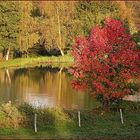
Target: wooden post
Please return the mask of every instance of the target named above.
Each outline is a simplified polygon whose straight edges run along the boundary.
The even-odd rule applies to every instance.
[[[122,109],[120,109],[120,113],[121,123],[124,124],[122,113]]]
[[[78,111],[78,122],[80,128],[81,126],[81,120],[80,115],[80,111]]]
[[[35,114],[34,117],[34,130],[36,134],[37,131],[37,114]]]

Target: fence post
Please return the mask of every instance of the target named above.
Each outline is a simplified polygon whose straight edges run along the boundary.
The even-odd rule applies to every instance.
[[[122,112],[122,109],[120,109],[120,113],[121,123],[124,124]]]
[[[78,111],[78,122],[80,128],[81,126],[81,120],[80,115],[80,111]]]
[[[36,134],[37,131],[37,114],[35,114],[34,117],[34,130]]]

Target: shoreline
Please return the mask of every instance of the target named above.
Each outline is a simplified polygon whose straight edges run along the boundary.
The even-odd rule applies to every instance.
[[[73,58],[71,56],[65,55],[67,56],[53,56],[51,57],[47,56],[41,57],[43,56],[39,57],[35,57],[23,58],[12,59],[7,61],[6,60],[2,61],[0,61],[0,69],[7,68],[23,68],[28,67],[43,66],[47,66],[51,65],[53,67],[67,67],[71,66],[73,62]]]

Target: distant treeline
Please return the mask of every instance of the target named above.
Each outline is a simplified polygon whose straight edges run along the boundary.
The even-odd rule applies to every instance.
[[[114,1],[54,1],[0,1],[0,58],[8,60],[9,54],[11,58],[22,57],[26,57],[36,55],[34,56],[41,55],[63,55],[67,53],[71,46],[75,37],[78,36],[86,36],[91,28],[93,26],[97,24],[102,24],[105,17],[111,17],[119,19],[126,23],[126,25],[131,33],[134,33],[136,30],[133,18],[136,13],[135,10],[137,4],[134,2],[130,4],[130,2],[118,1],[120,2]]]

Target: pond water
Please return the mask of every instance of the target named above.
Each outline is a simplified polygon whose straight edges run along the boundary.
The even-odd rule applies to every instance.
[[[88,94],[73,90],[71,86],[71,79],[68,75],[66,71],[67,70],[62,68],[40,67],[35,67],[37,68],[33,68],[11,69],[0,69],[0,102],[2,103],[10,101],[15,104],[20,104],[26,102],[34,106],[38,106],[57,107],[61,107],[67,109],[87,109],[96,107],[99,103],[91,96]],[[132,95],[127,96],[124,98],[125,100],[136,101],[140,101],[140,93],[137,94],[132,96]]]
[[[92,97],[87,94],[73,90],[71,86],[71,79],[66,72],[66,70],[64,69],[45,67],[35,67],[37,68],[32,68],[12,69],[1,69],[0,72],[0,102],[6,102],[11,101],[12,103],[19,104],[26,102],[31,104],[34,106],[39,106],[58,107],[62,107],[68,109],[88,109],[93,107],[96,103],[96,102]]]

